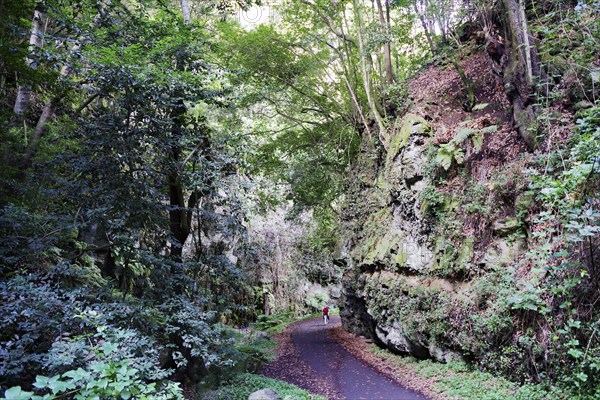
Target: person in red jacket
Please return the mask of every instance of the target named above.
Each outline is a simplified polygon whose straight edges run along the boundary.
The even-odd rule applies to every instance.
[[[329,308],[326,306],[325,306],[322,311],[323,313],[324,324],[328,324],[329,318]]]

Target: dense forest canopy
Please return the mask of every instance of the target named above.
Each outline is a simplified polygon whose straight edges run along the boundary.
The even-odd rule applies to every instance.
[[[243,360],[231,331],[272,313],[306,314],[338,300],[359,273],[386,270],[384,256],[395,244],[369,238],[394,218],[380,210],[390,207],[404,212],[419,201],[422,220],[420,245],[432,247],[442,266],[424,275],[459,285],[477,277],[489,279],[486,294],[468,308],[452,308],[474,315],[464,337],[450,338],[450,346],[475,365],[522,382],[547,382],[586,399],[599,395],[600,345],[599,294],[600,76],[600,5],[597,1],[443,0],[288,0],[276,5],[242,1],[154,0],[2,0],[0,8],[0,383],[6,398],[26,399],[47,394],[85,398],[185,398],[200,397],[199,385],[218,385],[221,373]],[[463,244],[478,252],[508,230],[512,241],[526,240],[526,255],[493,272],[462,256]],[[407,188],[419,187],[418,197],[403,199],[385,169],[420,136],[426,166],[401,182]],[[439,315],[442,301],[426,289],[423,293],[436,301],[410,304],[414,337],[443,342]],[[455,90],[427,103],[414,90],[415,75],[423,93],[437,85],[435,68],[457,75]],[[487,97],[469,61],[481,57],[503,100]],[[456,100],[454,128],[436,130],[445,113],[429,111]],[[272,13],[266,24],[255,25],[243,20],[249,9]],[[355,263],[363,245],[367,263]],[[387,194],[386,200],[369,196],[368,191]],[[409,268],[405,257],[393,273]]]

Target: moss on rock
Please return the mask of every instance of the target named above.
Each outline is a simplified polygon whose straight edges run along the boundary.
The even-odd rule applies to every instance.
[[[386,165],[389,166],[394,159],[399,153],[401,149],[405,147],[408,142],[410,135],[415,134],[429,134],[431,131],[431,127],[427,121],[422,117],[418,115],[409,113],[396,121],[391,139],[388,148],[386,160]]]

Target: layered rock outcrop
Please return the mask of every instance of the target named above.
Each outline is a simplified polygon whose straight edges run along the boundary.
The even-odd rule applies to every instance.
[[[384,148],[365,140],[359,161],[355,167],[344,216],[346,237],[340,254],[347,267],[343,282],[342,321],[346,329],[378,341],[390,349],[423,358],[430,357],[446,362],[482,354],[488,346],[506,337],[512,328],[507,318],[507,310],[493,300],[508,286],[506,268],[526,249],[525,232],[522,221],[510,210],[519,194],[515,187],[510,201],[491,205],[490,213],[465,211],[474,207],[468,193],[473,187],[482,187],[491,199],[498,172],[527,147],[512,126],[501,83],[492,76],[483,54],[479,52],[465,62],[465,69],[472,76],[480,99],[487,101],[478,113],[468,114],[460,108],[460,83],[452,71],[430,70],[425,74],[445,76],[425,91],[412,93],[413,101],[406,114],[396,120]],[[464,142],[465,164],[446,172],[434,162],[438,144],[446,142],[465,126],[482,132],[483,149],[476,150],[473,145]],[[500,150],[495,148],[498,137],[507,145]],[[477,235],[483,224],[488,235]],[[486,72],[476,76],[477,69]],[[475,214],[480,220],[472,222]]]

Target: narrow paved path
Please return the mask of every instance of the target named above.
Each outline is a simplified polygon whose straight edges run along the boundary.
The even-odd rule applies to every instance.
[[[346,400],[427,400],[425,396],[414,391],[406,388],[377,372],[360,361],[349,352],[333,340],[328,337],[327,330],[341,324],[340,317],[333,317],[328,325],[324,325],[322,319],[311,319],[300,323],[292,334],[292,340],[298,351],[300,358],[314,370],[318,376],[336,387]]]

